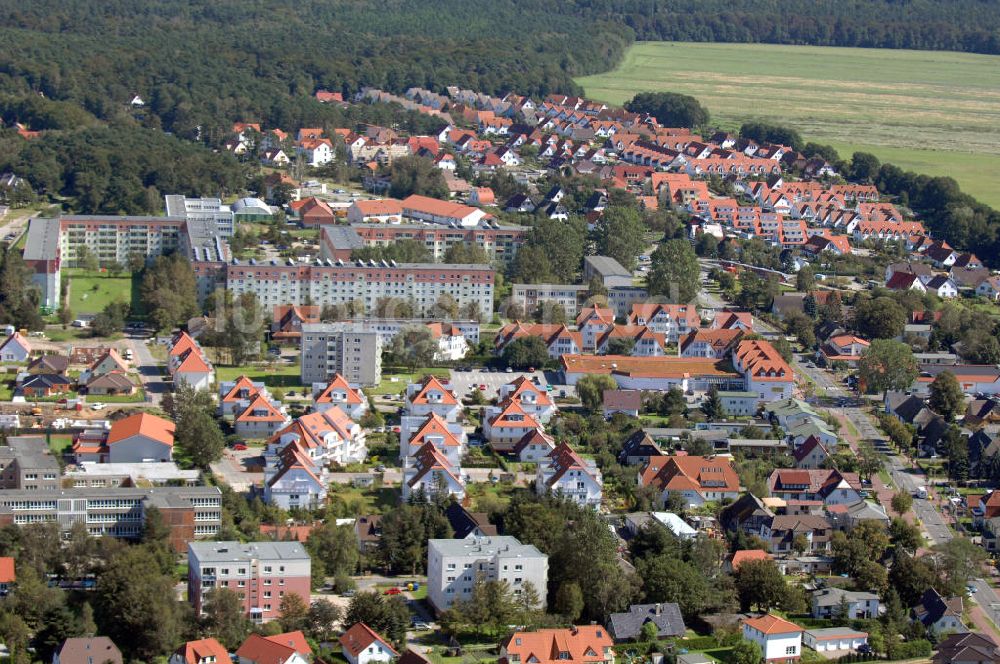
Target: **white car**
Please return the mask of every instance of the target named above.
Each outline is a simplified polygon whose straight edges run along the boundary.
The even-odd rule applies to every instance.
[[[107,404],[98,402],[99,403],[94,403],[89,406],[92,410],[99,411],[104,409],[107,408]]]

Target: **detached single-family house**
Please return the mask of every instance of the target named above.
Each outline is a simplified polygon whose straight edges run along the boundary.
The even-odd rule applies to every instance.
[[[725,499],[734,500],[740,495],[739,479],[729,457],[681,456],[651,456],[639,473],[638,479],[640,486],[653,486],[659,493],[658,504],[665,505],[672,492],[680,495],[688,506],[695,507],[711,502],[717,502]]]
[[[23,362],[27,360],[32,351],[32,347],[26,338],[15,330],[0,346],[0,361],[5,362]]]
[[[342,653],[350,664],[370,664],[374,662],[390,662],[400,654],[390,645],[389,641],[380,635],[365,624],[358,622],[341,635],[339,639],[342,649]]]
[[[432,376],[420,384],[411,384],[407,386],[406,401],[406,410],[408,415],[425,417],[433,413],[438,415],[450,422],[455,422],[462,410],[462,406],[455,394],[441,382],[439,378]]]
[[[313,408],[317,411],[324,411],[335,406],[339,407],[343,412],[356,421],[360,419],[368,409],[368,402],[361,390],[350,385],[344,376],[338,373],[327,383],[313,383]]]
[[[794,623],[772,614],[766,614],[760,617],[744,619],[742,632],[743,638],[757,643],[761,648],[765,664],[793,664],[799,660],[801,656],[803,629]]]
[[[514,446],[512,452],[519,462],[526,463],[537,463],[541,461],[551,453],[556,447],[556,443],[554,438],[546,434],[541,430],[535,429],[522,437]]]
[[[651,457],[658,456],[664,456],[664,452],[650,435],[642,430],[638,430],[631,435],[624,443],[618,458],[620,464],[633,466],[647,463]]]
[[[602,499],[602,480],[601,473],[593,460],[584,460],[564,441],[545,457],[539,461],[536,479],[536,492],[540,495],[550,493],[562,496],[581,506],[585,505],[599,507]]]
[[[928,629],[934,629],[937,633],[952,632],[967,632],[968,630],[962,620],[963,608],[963,600],[961,596],[947,597],[942,596],[936,589],[930,588],[924,592],[919,603],[913,610],[914,619],[919,620]]]
[[[301,632],[291,632],[268,637],[257,634],[251,634],[236,652],[235,664],[309,664],[312,658],[312,651]]]
[[[268,438],[289,423],[290,419],[281,404],[270,399],[266,393],[260,393],[253,398],[247,406],[235,414],[233,423],[235,434],[247,438],[262,439]]]
[[[854,620],[876,618],[879,614],[879,598],[877,594],[869,592],[851,591],[836,587],[817,589],[810,596],[810,609],[812,617],[827,619],[837,617],[842,613],[846,613],[843,618]]]
[[[404,460],[403,471],[402,496],[404,501],[409,501],[413,495],[422,495],[429,501],[441,494],[454,497],[460,501],[465,495],[465,488],[460,467],[453,465],[432,443],[428,442]]]
[[[206,638],[183,643],[171,656],[167,664],[230,664],[232,660],[226,648],[213,638]]]
[[[654,624],[657,629],[657,638],[679,638],[684,636],[686,628],[678,603],[631,604],[627,612],[612,613],[609,618],[609,630],[616,642],[638,640],[642,638],[643,627],[648,623]]]

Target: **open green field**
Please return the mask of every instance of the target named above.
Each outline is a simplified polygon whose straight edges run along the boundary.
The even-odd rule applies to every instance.
[[[588,97],[620,105],[640,91],[673,91],[693,95],[709,108],[714,122],[733,130],[746,120],[757,119],[786,123],[798,129],[804,139],[833,144],[846,158],[856,149],[867,150],[906,169],[955,177],[964,189],[986,203],[1000,207],[1000,56],[945,52],[748,44],[640,42],[629,49],[621,65],[615,71],[577,79]]]
[[[135,300],[133,290],[133,277],[128,273],[113,277],[106,273],[94,272],[86,272],[74,270],[69,272],[68,282],[69,296],[68,305],[74,315],[99,313],[109,304],[116,301],[121,301],[129,303],[134,311],[141,310],[141,304]]]

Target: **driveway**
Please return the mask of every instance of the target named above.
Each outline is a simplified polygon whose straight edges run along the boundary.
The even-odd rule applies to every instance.
[[[145,391],[148,397],[154,405],[159,405],[168,390],[169,386],[164,377],[165,368],[157,361],[150,351],[148,345],[141,340],[135,339],[129,339],[126,343],[133,353],[133,358]]]
[[[214,475],[219,478],[237,492],[247,492],[253,484],[263,482],[263,471],[248,472],[248,467],[261,468],[260,464],[262,449],[258,448],[251,448],[245,451],[235,451],[227,448],[219,460],[211,464],[211,469]]]

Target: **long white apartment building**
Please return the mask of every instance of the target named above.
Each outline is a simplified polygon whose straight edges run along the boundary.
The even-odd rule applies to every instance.
[[[451,607],[455,601],[470,599],[474,584],[479,580],[490,581],[506,581],[515,595],[520,595],[527,583],[532,584],[544,608],[548,574],[548,557],[534,546],[520,543],[516,538],[508,536],[478,537],[471,535],[463,539],[431,539],[428,543],[428,598],[436,611],[442,611]]]
[[[461,308],[474,304],[483,313],[491,312],[493,307],[494,271],[491,265],[467,264],[391,264],[377,261],[296,263],[245,263],[234,261],[226,265],[225,281],[227,289],[237,296],[245,292],[253,292],[267,311],[278,305],[343,305],[353,303],[365,312],[374,312],[380,299],[393,298],[410,302],[417,315],[429,316],[442,296],[453,298]]]

